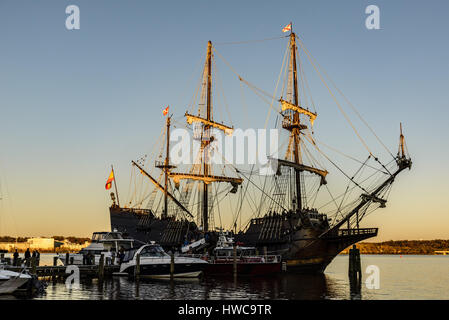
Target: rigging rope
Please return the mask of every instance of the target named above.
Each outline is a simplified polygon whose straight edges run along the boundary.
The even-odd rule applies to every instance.
[[[284,65],[287,55],[289,47],[289,43],[288,42],[287,48],[284,54],[283,61],[281,67],[280,73],[279,73],[275,88],[275,90],[272,97],[272,101],[270,105],[270,109],[268,111],[267,117],[266,119],[264,128],[267,128],[269,119],[271,114],[271,110],[275,108],[271,107],[274,102],[276,93],[277,93],[278,87],[282,73]],[[282,94],[282,91],[281,92]]]
[[[241,44],[254,43],[258,42],[262,42],[271,40],[275,40],[289,37],[288,35],[286,36],[280,36],[269,38],[262,39],[256,40],[241,41],[235,42],[226,42],[214,43],[214,45],[226,45]]]
[[[319,76],[321,80],[328,90],[331,96],[346,120],[350,125],[357,136],[369,153],[370,154],[375,158],[376,158],[373,154],[364,140],[360,135],[342,108],[332,91],[327,84],[323,77],[321,73],[314,63],[307,50],[304,46],[301,40],[298,36],[296,36],[299,41],[299,43],[301,47],[306,54],[310,62]]]
[[[335,83],[330,77],[327,73],[325,69],[312,57],[311,57],[322,71],[326,78],[330,81],[333,86],[341,95],[351,108],[356,114],[359,118],[366,126],[372,133],[378,141],[391,156],[395,159],[394,155],[391,152],[385,145],[367,122],[361,115],[356,108],[343,93],[336,85]],[[304,43],[300,40],[298,36],[297,37],[298,39],[302,44],[304,51],[307,50],[305,47]]]

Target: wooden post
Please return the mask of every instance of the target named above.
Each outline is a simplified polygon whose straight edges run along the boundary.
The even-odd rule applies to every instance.
[[[170,269],[170,279],[173,280],[174,276],[174,266],[175,268],[174,259],[174,254],[172,251],[170,254],[171,258]]]
[[[356,280],[361,280],[361,266],[360,253],[359,249],[357,249],[356,245],[353,245],[352,249],[349,250],[349,266],[348,273],[349,277],[350,277]]]
[[[74,263],[74,257],[70,257],[70,264],[73,265]]]
[[[352,249],[349,250],[349,265],[348,274],[349,278],[350,286],[351,297],[356,297],[360,294],[361,288],[361,280],[362,278],[361,267],[360,252],[355,245],[353,245]]]
[[[4,253],[1,253],[0,256],[0,260],[3,260],[4,258]]]
[[[136,256],[136,260],[135,271],[134,269],[135,273],[135,277],[137,281],[138,280],[140,279],[140,254],[137,254]]]
[[[104,277],[104,267],[105,259],[103,252],[100,257],[98,269],[98,277],[99,281],[103,281]]]
[[[237,277],[237,259],[236,254],[237,256],[237,248],[235,243],[234,242],[233,249],[233,276],[236,277]]]
[[[65,265],[69,265],[69,253],[66,253]]]
[[[58,256],[54,256],[56,257],[53,257],[53,266],[57,266],[58,258]]]
[[[36,274],[36,264],[37,260],[36,257],[32,257],[31,260],[31,274]]]
[[[264,262],[267,262],[267,248],[265,245],[263,248],[264,260]]]

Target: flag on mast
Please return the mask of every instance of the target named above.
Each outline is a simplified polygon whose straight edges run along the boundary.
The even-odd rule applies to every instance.
[[[105,187],[106,190],[109,190],[110,189],[112,185],[112,181],[114,181],[115,177],[114,179],[114,174],[113,170],[112,170],[107,180]]]
[[[292,23],[289,24],[282,29],[282,33],[283,31],[284,33],[290,31],[291,31]]]
[[[166,116],[167,115],[169,110],[169,106],[167,106],[163,111],[163,115]]]

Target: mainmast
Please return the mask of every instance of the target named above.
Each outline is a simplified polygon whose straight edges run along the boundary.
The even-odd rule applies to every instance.
[[[206,117],[206,121],[211,121],[211,92],[212,76],[211,71],[212,68],[211,63],[212,49],[212,45],[211,41],[208,41],[207,52],[207,86]],[[204,159],[204,176],[209,176],[208,154],[208,150],[207,146],[210,142],[210,134],[209,130],[210,126],[207,124],[205,124],[203,133],[205,138],[201,142],[201,147],[204,154],[203,161]],[[208,231],[208,184],[203,180],[203,199],[202,220],[203,230],[204,232]]]
[[[307,171],[321,177],[321,184],[327,184],[325,179],[328,172],[323,170],[309,166],[303,164],[301,153],[301,130],[307,129],[307,125],[302,124],[300,114],[308,117],[312,126],[317,116],[317,114],[302,106],[300,106],[298,86],[297,48],[296,45],[296,35],[292,32],[290,36],[290,71],[291,77],[288,82],[292,81],[292,94],[291,101],[280,99],[281,105],[281,111],[284,112],[284,118],[282,122],[282,127],[291,132],[289,145],[285,160],[278,159],[278,165],[283,166],[287,166],[293,169],[295,173],[295,185],[296,209],[301,211],[304,205],[303,200],[305,197],[304,181],[302,181],[302,172]],[[293,150],[290,149],[292,145]]]
[[[211,128],[222,130],[225,134],[232,135],[234,128],[213,121],[212,102],[212,42],[209,40],[207,47],[207,53],[204,73],[203,74],[203,84],[205,81],[206,97],[206,112],[202,114],[199,109],[199,115],[185,114],[186,120],[189,125],[194,122],[203,124],[200,137],[201,141],[202,165],[202,172],[195,173],[193,172],[186,173],[174,172],[170,172],[169,175],[177,185],[181,179],[195,180],[202,182],[201,224],[204,232],[209,230],[209,184],[213,182],[227,182],[235,186],[240,184],[244,181],[240,178],[236,178],[224,176],[219,176],[211,174],[209,149],[208,147],[212,139],[210,132]]]
[[[299,105],[298,96],[297,74],[296,55],[296,48],[295,33],[292,32],[290,36],[291,48],[291,55],[293,67],[293,96],[295,105]],[[297,123],[297,127],[292,128],[292,134],[294,141],[294,159],[296,164],[300,164],[300,142],[299,144],[300,136],[300,120],[298,112],[294,112],[293,119],[293,123]],[[296,193],[297,209],[302,210],[301,184],[301,172],[295,167],[295,177]]]

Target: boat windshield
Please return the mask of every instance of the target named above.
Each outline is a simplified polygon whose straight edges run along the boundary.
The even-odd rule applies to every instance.
[[[107,234],[106,234],[103,239],[108,240],[115,239],[113,240],[123,239],[123,238],[120,233],[115,232],[111,232]]]
[[[164,250],[160,246],[156,245],[150,245],[152,246],[148,246],[144,247],[140,253],[140,256],[143,257],[160,257],[167,256],[167,255]]]
[[[129,250],[124,252],[124,256],[122,262],[127,262],[133,259],[134,256],[137,250],[138,249],[131,249],[133,250]]]
[[[104,232],[94,232],[92,238],[92,242],[96,242],[103,239],[106,233]]]

